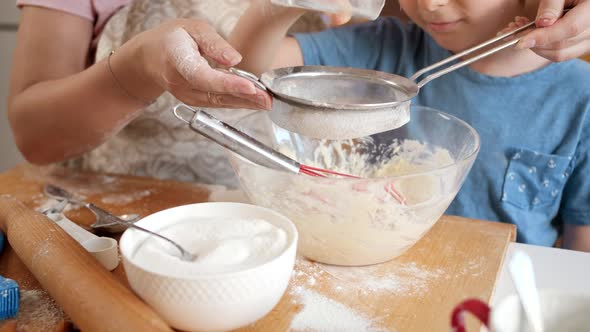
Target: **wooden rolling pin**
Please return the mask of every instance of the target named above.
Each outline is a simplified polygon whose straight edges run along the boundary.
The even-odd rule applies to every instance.
[[[28,208],[15,199],[8,196],[0,196],[0,228],[4,231],[11,246],[19,257],[46,290],[64,310],[78,327],[83,331],[172,331],[170,327],[149,307],[118,281],[85,250],[55,223],[43,215]]]

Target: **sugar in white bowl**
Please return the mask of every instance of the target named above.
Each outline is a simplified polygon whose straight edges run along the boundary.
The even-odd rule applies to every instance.
[[[139,225],[167,236],[177,241],[188,250],[199,255],[194,262],[181,261],[175,248],[145,233],[130,228],[121,236],[120,245],[125,270],[132,289],[150,305],[174,328],[189,331],[223,331],[235,329],[252,323],[269,313],[279,301],[287,288],[294,264],[298,234],[296,228],[289,219],[269,209],[252,205],[236,203],[203,203],[176,207],[153,214],[139,221]]]

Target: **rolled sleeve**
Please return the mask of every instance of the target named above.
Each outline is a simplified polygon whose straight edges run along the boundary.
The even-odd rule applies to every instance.
[[[93,21],[95,20],[95,15],[92,4],[91,0],[72,0],[68,1],[58,0],[16,0],[17,7],[21,8],[24,6],[35,6],[47,8],[61,11],[78,16]]]

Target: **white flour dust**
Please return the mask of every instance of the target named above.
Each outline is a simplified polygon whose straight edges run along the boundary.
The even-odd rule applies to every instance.
[[[312,290],[301,287],[297,287],[292,294],[300,299],[304,305],[302,311],[297,314],[291,323],[290,328],[297,331],[349,331],[353,332],[362,331],[383,331],[383,329],[375,328],[372,324],[371,320],[356,312],[343,304],[326,297]]]
[[[49,209],[57,206],[57,205],[61,202],[57,200],[52,198],[48,198],[44,197],[46,198],[35,199],[33,203],[37,205],[36,206],[35,210],[39,212],[43,212]],[[65,208],[64,207],[63,212],[66,212],[79,209],[81,207],[70,204],[67,204]]]
[[[139,191],[127,193],[109,194],[101,198],[101,202],[106,204],[115,205],[126,205],[142,199],[151,195],[153,193],[149,190],[143,190]]]
[[[290,328],[296,331],[396,331],[395,327],[386,325],[388,318],[395,315],[395,308],[384,307],[378,304],[379,299],[386,299],[393,295],[397,297],[409,297],[424,296],[429,290],[430,283],[446,277],[446,272],[440,269],[434,270],[425,269],[414,263],[397,264],[389,261],[386,265],[377,265],[362,267],[342,267],[313,263],[299,256],[291,280],[291,286],[289,290],[293,304],[302,304],[302,309],[293,319]],[[347,299],[354,299],[355,307],[351,307],[343,303]],[[330,298],[322,294],[331,294],[335,298]]]
[[[358,292],[363,294],[384,292],[404,296],[410,296],[423,295],[428,289],[428,281],[444,276],[444,271],[440,270],[431,271],[421,268],[414,263],[395,266],[395,273],[382,271],[380,265],[361,267],[343,267],[327,265],[322,265],[322,269],[342,283],[354,285]]]
[[[314,138],[325,139],[348,139],[368,136],[401,127],[410,120],[409,104],[393,111],[389,108],[376,110],[363,110],[327,111],[323,109],[316,111],[312,110],[300,111],[293,111],[287,108],[274,107],[270,113],[270,117],[274,123],[281,127],[290,131]]]
[[[206,60],[199,54],[194,41],[187,31],[181,28],[178,28],[166,36],[165,42],[166,44],[165,51],[166,49],[168,59],[171,60],[178,70],[178,72],[188,81],[192,83],[200,70],[203,70],[203,66],[207,67],[208,65]]]
[[[49,328],[56,329],[58,324],[65,319],[64,312],[46,292],[41,290],[21,290],[20,295],[19,310],[16,318],[17,322],[17,331],[45,331]]]
[[[207,200],[209,202],[227,202],[246,203],[250,203],[249,199],[243,190],[239,189],[230,189],[224,186],[216,185],[206,185],[206,187],[210,192],[209,196]]]

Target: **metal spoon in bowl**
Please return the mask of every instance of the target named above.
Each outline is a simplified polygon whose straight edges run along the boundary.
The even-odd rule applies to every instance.
[[[192,254],[181,246],[176,242],[168,238],[157,233],[137,225],[132,222],[124,220],[114,215],[91,203],[89,203],[79,200],[66,190],[60,187],[50,184],[46,184],[43,191],[49,196],[54,198],[63,200],[83,206],[87,208],[96,215],[97,219],[95,223],[90,226],[93,228],[105,228],[122,225],[134,228],[159,238],[171,244],[179,250],[181,259],[185,261],[194,261],[197,256]]]

